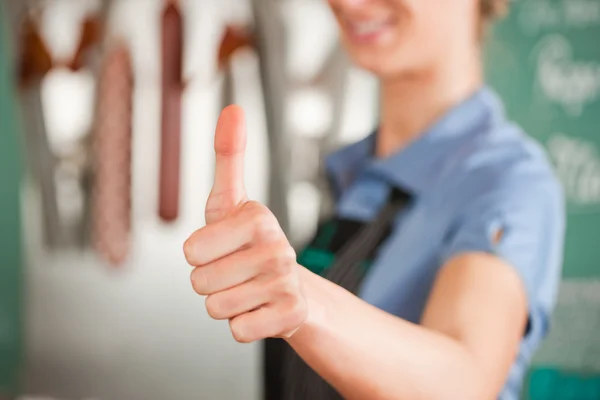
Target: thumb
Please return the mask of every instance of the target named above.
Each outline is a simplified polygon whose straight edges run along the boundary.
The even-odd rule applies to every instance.
[[[232,105],[227,107],[222,111],[218,121],[214,140],[215,158],[215,174],[213,186],[206,205],[205,215],[207,225],[223,218],[234,210],[240,205],[247,201],[247,197],[244,182],[244,156],[246,144],[246,132],[244,112],[239,106]]]

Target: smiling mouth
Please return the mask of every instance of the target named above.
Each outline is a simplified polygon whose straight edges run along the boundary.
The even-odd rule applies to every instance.
[[[386,32],[388,32],[393,26],[395,22],[393,18],[386,18],[384,19],[375,19],[359,21],[355,21],[348,19],[343,19],[343,25],[348,36],[351,41],[364,44],[373,44],[382,38]]]

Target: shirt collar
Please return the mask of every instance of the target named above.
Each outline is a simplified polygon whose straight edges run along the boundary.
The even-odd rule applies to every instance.
[[[401,150],[383,159],[376,159],[373,155],[376,133],[373,133],[362,140],[335,152],[328,157],[325,164],[335,190],[340,195],[354,180],[358,175],[364,172],[372,173],[382,177],[392,184],[417,195],[431,185],[440,172],[441,167],[459,148],[466,139],[484,131],[483,124],[494,124],[504,113],[501,102],[491,89],[484,86],[467,99],[453,108],[428,129],[423,135]]]

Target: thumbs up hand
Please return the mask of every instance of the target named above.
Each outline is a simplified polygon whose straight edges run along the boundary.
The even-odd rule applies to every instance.
[[[214,184],[206,205],[206,226],[193,233],[184,245],[184,253],[189,264],[195,267],[191,275],[192,286],[197,293],[206,296],[206,308],[211,317],[218,320],[228,319],[233,336],[237,341],[246,343],[270,337],[290,338],[304,322],[308,314],[306,301],[301,290],[299,271],[301,267],[296,262],[296,255],[271,211],[260,203],[248,200],[243,182],[246,135],[243,110],[236,106],[229,106],[223,110],[218,122],[215,137],[216,166]]]

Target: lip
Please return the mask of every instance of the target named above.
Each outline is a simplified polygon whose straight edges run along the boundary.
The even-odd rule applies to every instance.
[[[375,44],[382,40],[385,35],[392,29],[395,24],[395,20],[392,18],[373,18],[371,19],[353,20],[347,19],[343,19],[343,25],[345,33],[349,40],[354,43],[363,45],[368,44]]]

